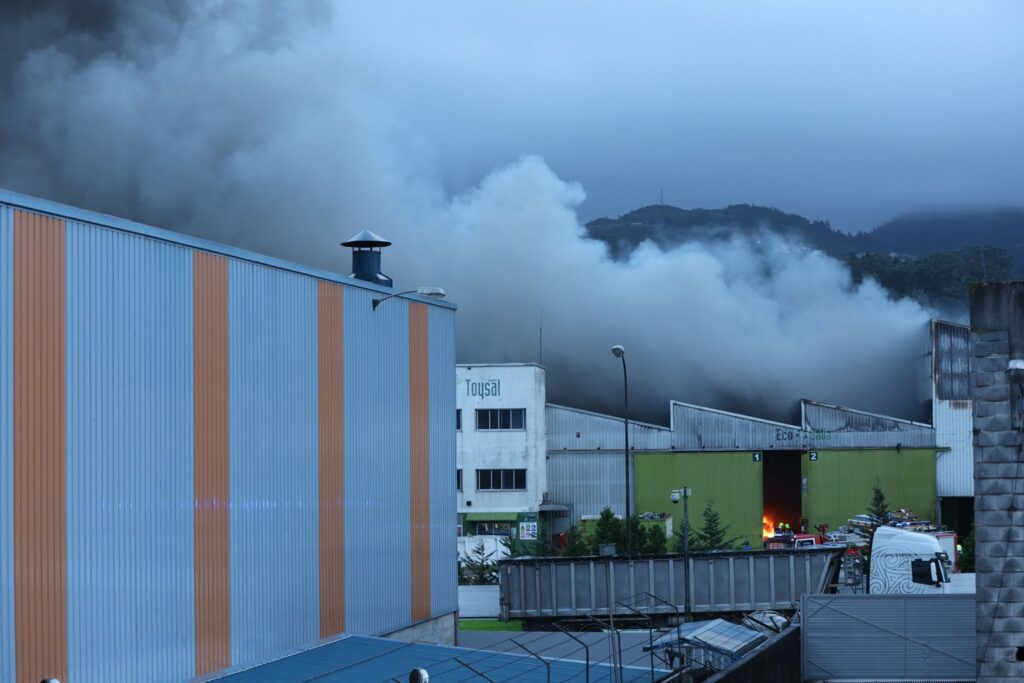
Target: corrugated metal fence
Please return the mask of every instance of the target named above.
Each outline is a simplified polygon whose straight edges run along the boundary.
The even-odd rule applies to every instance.
[[[803,680],[843,681],[866,680],[905,681],[916,680],[975,680],[975,596],[971,594],[936,595],[821,595],[805,594],[801,601]]]

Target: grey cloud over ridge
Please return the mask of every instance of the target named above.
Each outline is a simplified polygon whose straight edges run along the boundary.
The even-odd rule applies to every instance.
[[[618,411],[621,374],[608,348],[626,344],[637,406],[650,419],[664,419],[669,397],[784,417],[801,396],[915,417],[914,375],[926,313],[910,302],[892,302],[872,282],[854,288],[840,263],[778,238],[708,245],[687,244],[666,254],[647,244],[626,264],[610,262],[601,245],[581,238],[583,218],[652,202],[659,185],[679,204],[767,203],[828,218],[826,207],[850,205],[849,217],[943,199],[984,202],[1011,197],[1009,185],[980,180],[1020,169],[1021,157],[1008,153],[1024,139],[1008,122],[1021,105],[1019,93],[984,96],[995,74],[970,87],[975,100],[945,113],[980,68],[996,66],[986,54],[956,64],[979,40],[969,34],[1018,13],[1011,5],[990,6],[967,20],[952,6],[924,16],[914,3],[893,12],[891,26],[853,11],[790,3],[759,9],[715,3],[680,9],[661,2],[628,12],[610,4],[484,6],[476,3],[105,3],[93,22],[74,17],[69,4],[50,2],[40,12],[15,8],[20,41],[0,51],[4,101],[0,185],[344,272],[349,262],[336,243],[366,226],[394,240],[384,266],[399,284],[443,285],[459,305],[459,360],[476,362],[535,360],[541,314],[552,400]],[[940,55],[928,30],[957,23],[960,36]],[[992,53],[1019,55],[1000,28],[984,37]],[[974,150],[956,135],[962,123],[990,142]],[[957,173],[935,168],[962,147]],[[951,184],[967,185],[962,198],[944,191]],[[885,84],[872,82],[884,70],[892,76]],[[952,137],[945,150],[928,144]]]

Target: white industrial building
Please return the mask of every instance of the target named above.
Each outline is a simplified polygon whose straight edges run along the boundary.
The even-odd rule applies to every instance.
[[[526,539],[535,538],[538,521],[547,490],[545,405],[546,391],[545,368],[535,363],[507,364],[466,364],[456,366],[456,464],[457,505],[463,534],[503,536],[510,535]]]
[[[541,514],[548,513],[553,533],[565,531],[569,525],[608,506],[622,514],[624,482],[623,431],[622,418],[546,403],[545,370],[540,364],[524,363],[457,365],[457,475],[460,530],[463,535],[523,535],[530,539]],[[828,431],[833,447],[932,447],[936,449],[936,521],[960,528],[968,528],[973,511],[973,465],[967,326],[934,320],[929,323],[921,366],[921,400],[929,404],[932,425],[919,424],[810,401],[801,402],[801,425],[769,424],[771,428],[747,443],[738,443],[735,424],[768,422],[672,401],[670,423],[669,427],[630,421],[630,446],[637,451],[682,451],[789,448],[812,449],[819,432]],[[730,442],[716,447],[709,439],[722,430],[728,431]],[[773,447],[772,436],[782,427],[791,441]],[[708,417],[727,416],[728,428],[707,422]],[[872,425],[855,428],[867,419]]]

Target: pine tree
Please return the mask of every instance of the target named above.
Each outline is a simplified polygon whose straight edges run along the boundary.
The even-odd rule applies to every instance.
[[[537,530],[537,538],[529,543],[531,555],[538,557],[549,557],[554,555],[555,551],[550,531],[550,526],[546,519],[542,518],[538,521]]]
[[[630,541],[631,548],[634,555],[648,552],[645,550],[648,540],[648,532],[646,527],[642,525],[638,515],[635,514],[630,517],[629,526],[631,536]]]
[[[971,573],[975,572],[975,547],[974,526],[972,525],[971,530],[963,539],[960,543],[962,549],[959,553],[958,562],[959,572]]]
[[[497,583],[497,563],[491,559],[494,555],[494,551],[487,553],[482,539],[472,549],[469,554],[464,557],[460,563],[459,572],[460,583],[471,585],[492,585]]]
[[[684,532],[687,527],[685,519],[673,532],[674,546],[673,551],[679,553],[684,553]],[[704,550],[697,535],[696,531],[691,524],[689,527],[689,548],[690,552]]]
[[[647,528],[645,543],[642,550],[643,554],[665,554],[667,546],[667,539],[663,525],[660,523]]]
[[[500,542],[507,552],[508,557],[514,558],[515,557],[527,556],[532,554],[531,549],[526,542],[520,540],[511,536],[502,537]]]
[[[624,522],[616,517],[610,507],[605,507],[602,511],[596,526],[594,535],[591,541],[592,553],[597,556],[601,545],[611,543],[616,544],[616,551],[621,554],[625,550],[624,537]]]
[[[887,501],[881,486],[880,480],[877,477],[873,489],[873,495],[871,503],[867,510],[868,514],[871,515],[876,525],[885,524],[888,518],[889,510]]]
[[[722,524],[720,515],[715,508],[713,500],[709,500],[703,512],[703,525],[697,533],[700,550],[720,550],[735,547],[740,537],[728,537],[729,526]]]
[[[590,554],[590,548],[583,538],[584,537],[576,525],[571,526],[566,535],[566,544],[562,551],[561,555],[565,557],[581,557]]]

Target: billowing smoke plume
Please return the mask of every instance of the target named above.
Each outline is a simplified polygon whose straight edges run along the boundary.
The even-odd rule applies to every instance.
[[[434,160],[446,153],[418,137],[414,120],[401,115],[373,86],[387,69],[361,60],[359,42],[329,5],[317,3],[151,5],[129,3],[25,3],[7,8],[2,19],[3,115],[0,186],[132,218],[345,273],[349,258],[336,244],[365,226],[396,242],[385,256],[385,270],[402,287],[442,285],[459,305],[459,362],[538,360],[543,323],[543,362],[549,369],[549,400],[610,411],[621,409],[621,366],[608,350],[617,342],[627,347],[632,401],[648,419],[665,420],[670,398],[788,418],[796,400],[805,396],[898,415],[916,416],[915,375],[927,314],[912,302],[893,302],[872,282],[854,288],[843,265],[819,253],[769,235],[755,241],[684,245],[668,253],[644,244],[627,263],[612,262],[601,244],[584,239],[574,207],[585,197],[581,186],[561,179],[537,156],[504,159],[470,191],[449,193]]]

